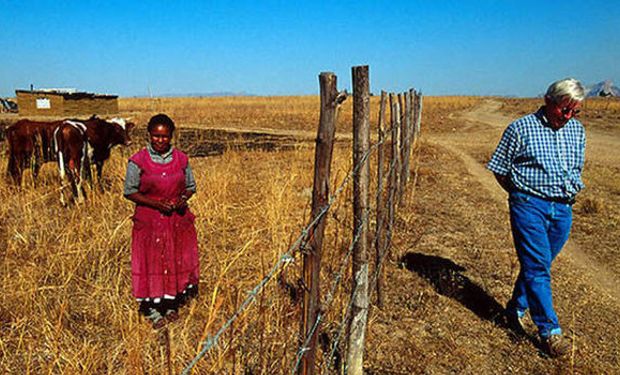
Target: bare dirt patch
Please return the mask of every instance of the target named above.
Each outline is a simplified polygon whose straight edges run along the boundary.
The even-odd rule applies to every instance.
[[[566,333],[574,340],[573,354],[565,360],[546,359],[536,349],[535,328],[530,321],[527,328],[532,337],[529,341],[514,341],[509,333],[494,317],[509,298],[518,269],[509,229],[506,197],[484,166],[498,142],[502,131],[513,118],[499,112],[500,105],[488,100],[474,110],[452,114],[442,128],[425,133],[426,142],[422,147],[419,184],[413,198],[401,212],[394,259],[389,272],[390,297],[389,311],[377,311],[371,337],[380,350],[369,353],[375,373],[548,373],[615,373],[620,367],[620,335],[615,329],[620,302],[618,290],[618,252],[617,205],[610,197],[618,193],[605,154],[596,152],[597,146],[614,141],[595,132],[588,132],[590,150],[585,175],[588,187],[575,208],[575,224],[571,240],[553,266],[555,305]],[[414,262],[431,264],[432,272]]]
[[[386,273],[388,279],[387,308],[373,310],[368,346],[369,373],[469,373],[473,374],[520,373],[614,373],[620,364],[618,346],[620,335],[611,328],[616,325],[619,302],[588,268],[581,265],[568,250],[554,263],[555,304],[566,332],[574,341],[574,354],[566,360],[550,360],[541,355],[536,346],[535,327],[528,321],[527,329],[531,336],[530,340],[517,341],[498,319],[498,315],[509,298],[518,270],[518,265],[510,236],[506,202],[487,190],[494,186],[467,167],[477,163],[474,159],[463,161],[461,151],[455,152],[454,146],[428,142],[422,145],[419,182],[412,197],[401,210],[393,257]]]

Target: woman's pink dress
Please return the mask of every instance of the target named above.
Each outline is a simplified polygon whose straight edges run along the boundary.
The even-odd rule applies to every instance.
[[[183,213],[175,212],[170,215],[164,215],[155,209],[137,204],[133,218],[132,245],[132,283],[134,298],[158,298],[166,296],[173,297],[183,292],[190,285],[198,286],[199,270],[197,236],[194,224],[195,217],[188,208]],[[152,199],[164,199],[174,201],[186,190],[185,169],[189,160],[185,154],[175,149],[173,151],[173,160],[165,165],[153,162],[147,150],[143,149],[129,158],[141,169],[139,192]]]

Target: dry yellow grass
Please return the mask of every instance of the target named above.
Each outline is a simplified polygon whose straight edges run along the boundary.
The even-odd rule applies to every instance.
[[[592,98],[587,98],[583,103],[579,117],[587,128],[593,128],[602,130],[613,131],[615,126],[620,119],[620,98],[603,98],[596,97]],[[524,115],[533,111],[543,104],[543,98],[521,99],[515,99],[497,98],[503,103],[502,107],[502,111],[516,115],[514,116]]]
[[[159,335],[137,314],[130,283],[130,240],[132,204],[122,198],[122,183],[128,150],[115,149],[104,171],[107,189],[103,194],[93,193],[84,206],[63,208],[58,201],[56,172],[51,164],[45,166],[39,186],[33,188],[28,172],[24,189],[18,192],[4,181],[0,181],[0,249],[2,258],[0,277],[4,290],[0,306],[0,370],[6,373],[128,373],[166,373],[166,363]],[[290,245],[309,219],[314,149],[306,143],[291,151],[273,153],[238,151],[215,157],[190,159],[200,189],[190,204],[196,214],[201,258],[200,297],[181,310],[181,320],[169,327],[173,372],[178,373],[199,350],[199,342],[214,334]],[[433,291],[422,279],[399,267],[394,257],[387,264],[387,309],[375,311],[370,320],[368,370],[375,374],[387,369],[413,372],[482,369],[482,373],[504,360],[501,368],[547,372],[559,370],[534,355],[531,347],[520,345],[515,352],[529,361],[527,366],[503,351],[513,351],[501,331]],[[422,201],[409,200],[399,215],[394,256],[414,251],[453,255],[455,260],[477,271],[470,276],[476,283],[492,280],[484,289],[493,296],[506,294],[513,276],[510,269],[495,270],[495,261],[482,255],[494,250],[492,240],[510,248],[505,232],[493,232],[497,223],[471,209],[471,203],[495,212],[500,210],[475,194],[455,158],[434,147],[425,144],[420,184]],[[275,279],[260,293],[255,304],[222,337],[217,348],[200,360],[195,373],[290,373],[298,345],[299,304],[294,304],[287,290]],[[122,114],[133,116],[139,127],[133,138],[142,142],[145,123],[154,112],[168,112],[180,127],[225,127],[317,131],[319,103],[317,96],[316,97],[121,99]],[[350,189],[328,217],[322,284],[327,291],[351,240]],[[422,133],[442,132],[460,125],[455,113],[477,106],[485,98],[463,97],[425,97]],[[326,331],[334,334],[348,302],[350,277],[347,273],[331,307],[327,310]],[[332,187],[337,186],[350,170],[351,158],[348,142],[336,147],[332,172]],[[343,107],[337,132],[350,132],[350,98]],[[282,275],[281,280],[295,286],[299,273],[299,258]],[[615,364],[613,354],[605,352],[610,367],[590,364],[588,357],[578,357],[585,365],[579,369],[611,370]],[[379,97],[371,98],[372,122],[375,127]],[[2,155],[0,172],[5,170],[6,158]],[[481,244],[476,241],[491,233],[488,241]],[[605,185],[611,199],[615,187]],[[491,362],[484,350],[494,351]],[[512,253],[502,253],[503,260]]]
[[[320,102],[318,96],[303,96],[301,97],[233,97],[211,98],[121,98],[119,104],[119,108],[124,115],[130,116],[137,120],[137,124],[145,124],[152,113],[164,112],[170,115],[176,122],[192,127],[256,129],[255,128],[315,131],[318,125]],[[432,112],[445,116],[452,112],[469,108],[479,102],[482,98],[476,97],[454,96],[452,97],[424,97],[424,105],[432,108]],[[352,102],[350,97],[342,104],[337,132],[351,132]],[[376,126],[376,118],[378,114],[380,95],[371,97],[372,124]]]
[[[232,97],[210,98],[124,98],[119,100],[119,107],[121,111],[137,118],[139,123],[144,124],[152,113],[164,112],[171,116],[177,123],[203,127],[267,128],[278,129],[312,129],[307,125],[318,122],[319,99],[315,95],[305,97]]]
[[[2,224],[0,228],[5,239],[1,278],[6,291],[0,311],[3,333],[0,341],[1,369],[11,373],[158,373],[165,364],[158,336],[137,314],[130,288],[130,239],[132,204],[122,198],[122,182],[128,150],[117,149],[104,169],[108,188],[104,194],[93,193],[85,206],[63,208],[58,201],[56,173],[52,164],[45,165],[38,187],[34,187],[27,171],[24,189],[18,192],[3,180],[0,185]],[[313,162],[313,148],[301,145],[297,150],[278,153],[252,152],[228,152],[219,157],[191,160],[200,190],[190,204],[196,214],[201,256],[201,297],[181,311],[181,321],[170,328],[174,372],[179,372],[197,352],[199,343],[218,329],[247,296],[247,292],[262,279],[308,221]],[[291,367],[297,349],[298,309],[285,289],[274,279],[260,295],[256,303],[221,339],[218,348],[210,352],[198,365],[198,373],[218,373],[225,369],[234,373],[243,369],[264,373],[282,372]],[[237,101],[216,99],[209,101],[173,100],[169,107],[158,107],[157,111],[171,113],[180,126],[248,125],[244,120],[254,118],[263,122],[250,125],[265,128],[279,126],[270,119],[286,117],[291,108],[300,128],[314,128],[316,98],[256,98]],[[345,199],[333,209],[334,222],[328,229],[326,258],[340,259],[350,240],[350,214],[341,208],[348,205]],[[350,170],[350,155],[346,147],[336,149],[333,171],[333,186],[338,185]],[[299,263],[293,263],[280,278],[295,286],[299,273]],[[329,317],[337,322],[345,301],[338,294]],[[325,286],[332,279],[338,265],[336,261],[325,264]],[[136,115],[142,126],[151,112]],[[133,136],[141,142],[142,136],[138,133]],[[219,116],[228,116],[222,123]],[[0,163],[7,165],[5,156]]]
[[[28,187],[18,194],[5,184],[0,186],[3,219],[2,232],[6,241],[2,266],[3,299],[0,314],[3,330],[0,346],[3,371],[42,373],[158,373],[163,363],[157,338],[148,324],[139,318],[130,294],[130,237],[132,205],[121,197],[124,160],[118,153],[105,168],[111,185],[105,194],[94,194],[85,206],[65,209],[57,201],[56,185],[52,182],[37,188]],[[201,297],[181,311],[182,320],[171,328],[174,369],[177,373],[196,352],[198,342],[214,332],[227,319],[246,296],[248,291],[265,275],[308,218],[308,188],[311,183],[312,151],[304,149],[286,155],[263,153],[228,153],[225,157],[192,160],[200,190],[191,203],[197,217],[201,258]],[[296,343],[297,312],[286,293],[272,282],[249,313],[250,319],[240,319],[222,339],[219,350],[215,350],[199,364],[200,373],[232,366],[259,369],[267,373],[290,366]],[[336,168],[336,175],[342,178],[344,173]],[[341,153],[337,159],[346,165]],[[290,272],[297,274],[295,263]],[[46,166],[50,176],[54,171]]]

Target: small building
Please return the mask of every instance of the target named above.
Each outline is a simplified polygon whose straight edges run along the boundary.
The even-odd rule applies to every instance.
[[[38,89],[36,90],[16,90],[17,103],[20,116],[57,116],[64,117],[82,115],[90,115],[94,114],[103,115],[115,114],[118,113],[118,95],[97,94],[82,92],[78,92],[72,89]]]

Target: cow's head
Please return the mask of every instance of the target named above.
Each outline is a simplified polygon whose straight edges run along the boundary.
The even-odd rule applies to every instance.
[[[134,123],[122,118],[111,118],[108,122],[112,124],[114,128],[114,137],[113,144],[122,144],[128,147],[132,143],[130,135],[132,129],[135,125]]]

